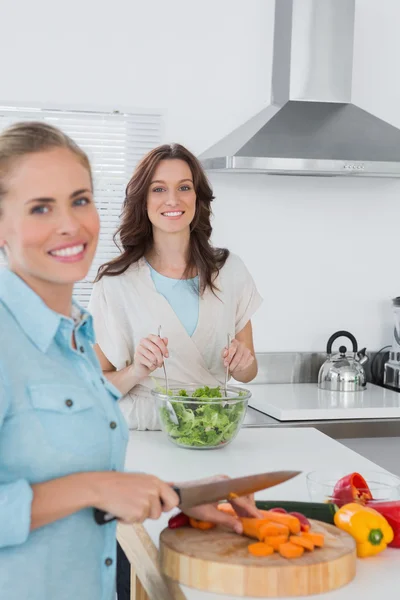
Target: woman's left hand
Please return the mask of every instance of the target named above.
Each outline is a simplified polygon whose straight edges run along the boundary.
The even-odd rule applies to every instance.
[[[217,503],[198,506],[190,509],[185,509],[185,514],[198,520],[206,521],[225,526],[231,529],[240,535],[243,530],[240,520],[223,512],[217,508]],[[246,496],[238,497],[229,501],[239,517],[248,517],[261,518],[262,515],[255,505],[254,494]],[[223,479],[229,479],[229,477],[223,475],[219,475],[210,478],[196,481],[179,484],[180,487],[195,485],[202,483],[209,483]]]
[[[245,344],[235,339],[233,339],[229,348],[224,348],[222,355],[224,362],[224,366],[225,368],[229,366],[229,372],[233,375],[249,368],[254,362],[255,358],[251,351],[245,346]]]

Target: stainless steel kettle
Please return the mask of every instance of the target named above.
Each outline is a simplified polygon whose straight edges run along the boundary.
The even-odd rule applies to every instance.
[[[366,347],[358,352],[358,345],[355,337],[350,333],[346,331],[338,331],[329,338],[327,345],[327,350],[328,358],[322,365],[319,371],[318,380],[318,387],[322,389],[334,391],[346,391],[350,392],[363,391],[366,387],[366,374],[363,366],[368,360],[366,353]],[[353,348],[353,356],[347,355],[347,349],[344,345],[339,347],[339,353],[332,354],[332,346],[336,339],[342,337],[346,337],[352,342]]]

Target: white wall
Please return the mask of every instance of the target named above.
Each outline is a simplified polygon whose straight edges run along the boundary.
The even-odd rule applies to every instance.
[[[94,0],[69,0],[61,13],[59,4],[46,0],[20,4],[11,0],[2,0],[0,7],[2,65],[0,83],[0,105],[12,102],[34,105],[124,109],[147,108],[165,112],[165,140],[182,142],[199,153],[251,116],[269,102],[272,50],[273,0],[168,0],[136,1],[116,0],[103,6]],[[390,298],[400,294],[398,225],[400,221],[400,181],[361,179],[279,177],[223,174],[211,176],[217,197],[215,204],[215,241],[241,254],[254,275],[266,302],[254,321],[257,350],[322,350],[330,334],[338,328],[348,328],[371,350],[390,343],[391,317]],[[398,74],[400,4],[395,0],[358,0],[356,23],[354,101],[400,128],[400,86]]]

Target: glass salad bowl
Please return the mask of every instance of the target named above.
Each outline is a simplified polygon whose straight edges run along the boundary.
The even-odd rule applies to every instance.
[[[224,447],[234,440],[242,425],[251,393],[246,389],[236,386],[227,386],[226,395],[224,386],[212,388],[198,384],[182,384],[182,387],[170,387],[167,394],[165,389],[159,388],[153,389],[152,393],[156,400],[161,428],[167,434],[170,441],[180,447],[194,449],[212,449]]]
[[[374,502],[382,502],[396,500],[400,500],[400,478],[384,471],[367,471],[359,471],[366,483],[373,499],[368,501],[368,505],[373,507]],[[306,479],[309,496],[312,502],[335,503],[334,490],[336,483],[341,479],[349,475],[349,471],[339,470],[330,472],[325,470],[323,471],[314,471],[307,474]],[[364,492],[361,487],[359,492]]]

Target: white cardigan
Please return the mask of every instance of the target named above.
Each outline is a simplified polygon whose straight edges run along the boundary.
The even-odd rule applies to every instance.
[[[106,276],[94,285],[88,309],[93,315],[97,342],[108,360],[119,370],[132,363],[136,345],[151,333],[157,334],[158,326],[162,325],[162,336],[168,338],[169,357],[166,366],[170,385],[195,383],[212,386],[224,384],[225,374],[221,353],[227,342],[228,333],[234,336],[241,331],[262,303],[262,299],[247,268],[238,256],[230,254],[215,283],[218,288],[217,297],[208,288],[200,298],[198,325],[191,338],[166,299],[155,288],[148,265],[143,258],[131,266],[120,276]],[[155,403],[150,391],[154,386],[154,381],[163,386],[164,377],[162,369],[158,369],[120,400],[120,407],[131,429],[160,429]]]

